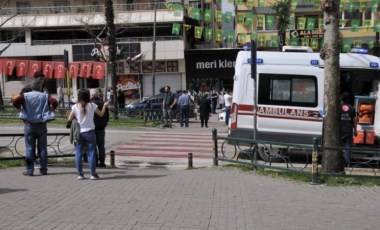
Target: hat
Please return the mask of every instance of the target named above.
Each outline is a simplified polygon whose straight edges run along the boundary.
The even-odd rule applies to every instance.
[[[98,89],[94,88],[92,89],[90,89],[90,98],[97,97],[99,97],[99,93]]]

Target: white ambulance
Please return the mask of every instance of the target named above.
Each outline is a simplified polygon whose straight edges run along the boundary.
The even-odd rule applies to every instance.
[[[257,90],[257,102],[258,110],[256,115],[257,133],[256,140],[262,140],[306,144],[312,144],[313,137],[321,137],[324,106],[324,63],[318,53],[298,52],[273,52],[257,51],[257,74],[255,83],[251,76],[251,51],[240,51],[236,59],[233,92],[233,100],[229,125],[229,137],[252,139],[253,135],[254,120],[253,99],[254,85]],[[358,97],[371,103],[376,110],[380,110],[376,100],[380,71],[379,67],[380,59],[374,56],[355,53],[341,53],[340,58],[340,74],[341,92],[349,92],[352,96],[351,101],[353,105]],[[373,129],[376,133],[380,133],[380,111],[374,114],[374,118],[367,127]],[[259,149],[260,156],[265,156],[264,148]]]

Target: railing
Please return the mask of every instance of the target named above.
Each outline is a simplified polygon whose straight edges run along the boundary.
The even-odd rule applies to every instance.
[[[229,162],[249,165],[255,168],[267,168],[276,170],[289,171],[310,174],[313,183],[316,183],[319,175],[330,176],[341,176],[346,174],[344,172],[336,174],[322,174],[317,171],[321,166],[319,162],[324,151],[330,149],[341,152],[344,148],[339,147],[333,148],[327,148],[318,145],[318,140],[315,138],[312,145],[308,145],[266,141],[237,138],[218,136],[215,128],[212,133],[214,145],[213,147],[214,155],[214,165],[217,166],[219,161]],[[355,172],[365,168],[367,174],[372,171],[375,177],[379,171],[380,163],[380,151],[379,147],[373,148],[351,147],[353,153],[350,164],[346,170],[351,175],[362,174]]]
[[[93,13],[102,13],[106,10],[104,5],[80,5],[66,6],[62,5],[60,6],[56,6],[53,4],[49,4],[49,6],[32,7],[4,8],[0,9],[0,15],[4,16],[4,15],[27,14],[39,15],[44,14],[66,14],[70,13],[74,14]],[[113,7],[115,13],[129,11],[154,11],[154,3],[134,3],[132,4],[114,4]],[[164,3],[157,3],[157,9],[160,10],[167,9]]]
[[[54,45],[73,44],[94,44],[94,40],[92,39],[68,39],[66,40],[38,40],[32,41],[32,45]],[[116,41],[119,44],[123,43],[138,42],[149,41],[153,41],[153,37],[126,37],[124,38],[117,38]],[[155,41],[164,41],[179,40],[183,40],[182,36],[157,36]]]
[[[8,160],[21,159],[25,159],[25,143],[24,134],[16,134],[0,134],[0,161]],[[48,157],[52,158],[57,157],[70,157],[74,156],[74,144],[71,144],[69,138],[69,133],[47,133],[47,139]]]

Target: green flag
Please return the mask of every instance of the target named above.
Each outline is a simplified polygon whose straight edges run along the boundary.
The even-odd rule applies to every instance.
[[[272,47],[278,47],[278,36],[276,35],[271,35],[270,37],[269,46]]]
[[[291,0],[291,9],[294,10],[296,9],[298,2],[298,0]]]
[[[208,41],[212,40],[213,38],[212,28],[205,28],[205,39]]]
[[[216,30],[215,40],[218,42],[222,42],[223,40],[223,30],[217,29]]]
[[[182,5],[175,3],[174,5],[173,3],[173,8],[174,16],[178,16],[178,17],[182,15]]]
[[[215,10],[215,18],[216,22],[222,22],[223,20],[223,15],[221,10]]]
[[[254,5],[254,1],[252,0],[247,0],[246,3],[246,5],[252,7]]]
[[[361,48],[362,46],[362,40],[355,40],[354,43],[354,47],[356,47]]]
[[[251,13],[247,13],[245,16],[245,18],[244,25],[249,26],[253,25],[252,24],[253,18],[253,14]]]
[[[230,11],[226,11],[225,16],[225,18],[224,22],[227,23],[231,23],[232,21],[232,12]]]
[[[258,46],[261,47],[265,47],[266,43],[266,40],[265,35],[260,35],[262,36],[258,36]]]
[[[380,19],[378,19],[374,21],[374,25],[373,30],[375,32],[380,32]]]
[[[369,31],[371,26],[371,19],[367,19],[369,20],[363,20],[363,28],[365,31]]]
[[[352,19],[351,22],[351,31],[354,32],[358,32],[359,30],[360,20],[358,19]]]
[[[293,38],[291,38],[290,41],[290,45],[293,46],[298,46],[299,40],[299,38],[295,37]]]
[[[172,26],[172,34],[175,35],[179,35],[180,33],[181,28],[181,24],[177,23],[173,23]]]
[[[313,3],[313,9],[317,11],[321,10],[321,1],[319,0],[314,0]]]
[[[301,38],[301,45],[304,46],[309,46],[309,38]]]
[[[377,12],[378,11],[377,8],[378,10],[379,0],[372,0],[372,7],[371,5],[372,12]]]
[[[192,11],[192,18],[198,20],[200,20],[201,16],[200,18],[200,9],[198,8],[193,8]]]
[[[264,20],[265,16],[263,15],[257,15],[257,27],[263,27],[264,23]]]
[[[323,18],[318,18],[318,29],[323,29],[324,23]]]
[[[274,25],[274,16],[272,15],[267,15],[266,18],[266,26],[268,30],[273,29]]]
[[[373,40],[369,40],[371,41],[368,41],[368,48],[370,49],[374,48],[375,42]]]
[[[235,0],[235,4],[238,5],[239,5],[243,4],[243,0]]]
[[[358,8],[358,2],[355,0],[350,0],[348,6],[348,11],[351,13],[355,12]]]
[[[211,9],[205,9],[204,17],[204,21],[207,22],[211,22],[212,16]]]
[[[305,29],[306,19],[305,17],[300,17],[298,18],[297,29],[299,30],[303,30]]]
[[[198,39],[201,39],[203,30],[203,27],[195,26],[195,28],[194,37]]]
[[[295,29],[295,17],[293,13],[290,17],[289,24],[289,29]]]
[[[367,7],[367,2],[363,1],[360,1],[359,6],[359,12],[361,12],[361,13],[366,11]]]
[[[234,36],[234,31],[227,31],[227,43],[233,43],[235,39]]]
[[[244,34],[240,33],[239,35],[238,33],[238,43],[241,44],[245,44],[246,42],[246,34]]]
[[[307,18],[307,30],[314,30],[315,28],[315,23],[316,19],[314,18]]]
[[[260,7],[264,7],[265,5],[265,0],[258,0],[258,6]]]
[[[352,42],[351,39],[343,39],[343,44],[342,51],[347,53],[348,52],[350,51]]]
[[[314,49],[318,49],[318,38],[311,38],[311,48]]]
[[[244,13],[237,13],[237,23],[239,24],[243,24],[244,22]]]

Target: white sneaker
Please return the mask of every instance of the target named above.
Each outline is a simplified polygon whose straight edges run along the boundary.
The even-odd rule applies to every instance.
[[[77,178],[79,180],[83,180],[84,178],[83,174],[79,174]]]
[[[92,174],[90,178],[91,180],[95,180],[99,179],[99,177],[97,173],[93,174]]]

